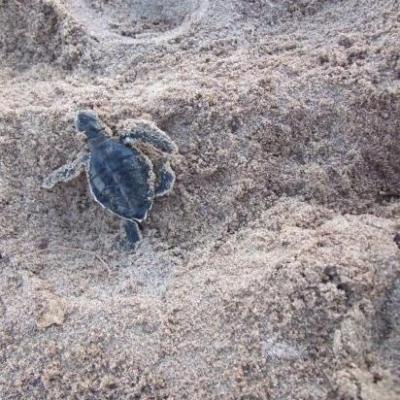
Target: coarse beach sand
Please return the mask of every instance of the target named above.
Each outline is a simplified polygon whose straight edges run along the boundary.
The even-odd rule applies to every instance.
[[[400,393],[400,1],[391,0],[0,0],[0,400],[78,399],[363,400],[396,400]],[[41,188],[42,180],[56,168],[74,159],[83,147],[72,124],[78,110],[95,109],[114,137],[139,117],[154,122],[176,142],[180,152],[171,160],[177,179],[171,195],[157,199],[143,227],[143,240],[135,254],[121,250],[120,243],[124,233],[119,220],[92,200],[85,175],[47,191]]]

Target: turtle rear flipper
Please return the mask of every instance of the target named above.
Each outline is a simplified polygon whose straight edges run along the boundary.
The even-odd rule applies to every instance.
[[[150,145],[155,149],[162,154],[161,162],[153,163],[156,180],[154,196],[159,197],[169,193],[173,188],[175,180],[175,174],[169,163],[171,156],[178,151],[178,147],[167,134],[160,129],[152,122],[143,120],[135,120],[135,125],[131,131],[123,133],[120,138],[120,141],[126,146],[132,148],[136,148],[136,144],[140,145],[142,143]]]
[[[126,221],[124,225],[124,227],[126,234],[126,239],[125,246],[126,246],[128,250],[136,250],[137,247],[142,237],[140,230],[139,225],[136,221]]]

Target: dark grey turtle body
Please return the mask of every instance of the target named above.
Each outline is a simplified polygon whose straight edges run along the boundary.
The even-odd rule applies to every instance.
[[[78,113],[76,128],[88,137],[89,153],[84,154],[79,159],[56,170],[45,179],[43,187],[50,188],[60,181],[67,181],[79,175],[79,171],[82,166],[86,167],[90,190],[95,200],[103,207],[126,221],[125,230],[131,248],[135,248],[141,236],[138,224],[146,219],[148,212],[151,208],[155,197],[171,192],[175,179],[175,175],[169,164],[169,156],[177,150],[176,146],[168,136],[153,125],[140,123],[136,130],[125,133],[119,140],[110,138],[104,134],[104,129],[96,114],[88,111]],[[138,141],[150,144],[163,154],[163,162],[157,172],[158,177],[156,185],[153,165],[149,158],[134,146]]]
[[[151,166],[138,150],[128,148],[124,145],[113,139],[109,139],[93,147],[90,157],[89,172],[89,181],[93,195],[100,204],[114,213],[123,218],[141,221],[146,218],[148,210],[151,208],[154,196],[154,186],[152,182],[152,171]]]

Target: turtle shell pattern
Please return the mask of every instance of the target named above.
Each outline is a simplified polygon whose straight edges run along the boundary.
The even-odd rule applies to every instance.
[[[88,176],[91,190],[95,198],[102,206],[123,218],[140,221],[146,218],[148,210],[151,208],[154,196],[154,186],[151,179],[152,168],[151,164],[140,152],[133,148],[128,148],[121,143],[113,139],[108,139],[93,147],[91,152]]]

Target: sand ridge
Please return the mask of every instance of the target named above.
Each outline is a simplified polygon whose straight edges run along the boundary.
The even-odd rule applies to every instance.
[[[316,0],[252,1],[187,0],[183,1],[99,0],[0,0],[0,360],[0,398],[8,399],[394,399],[399,398],[399,289],[400,251],[394,239],[400,230],[400,141],[400,52],[400,7],[397,1]],[[152,120],[180,146],[171,163],[178,177],[172,194],[156,201],[143,232],[144,240],[135,255],[119,251],[122,232],[119,220],[102,210],[90,197],[85,175],[49,191],[40,188],[45,175],[76,156],[83,147],[72,126],[77,110],[94,108],[115,137],[135,119]]]

